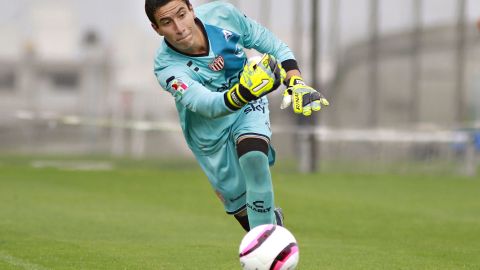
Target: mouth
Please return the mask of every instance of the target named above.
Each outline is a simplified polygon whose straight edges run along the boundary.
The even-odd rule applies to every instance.
[[[177,42],[180,42],[185,40],[191,36],[191,33],[187,34],[186,36],[182,37],[179,39],[177,39]]]

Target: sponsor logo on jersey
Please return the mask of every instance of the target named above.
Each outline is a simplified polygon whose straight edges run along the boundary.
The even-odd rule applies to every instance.
[[[212,62],[208,65],[211,70],[216,72],[219,71],[223,70],[225,64],[224,59],[220,54],[219,56],[215,57]]]
[[[244,111],[244,112],[246,115],[252,112],[261,112],[265,114],[265,106],[262,104],[255,104],[249,103],[246,107]]]
[[[182,94],[188,89],[188,85],[183,82],[179,79],[176,79],[172,81],[171,88],[176,92]]]
[[[230,41],[229,40],[233,35],[233,33],[227,30],[224,30],[222,31],[224,35],[226,41]]]

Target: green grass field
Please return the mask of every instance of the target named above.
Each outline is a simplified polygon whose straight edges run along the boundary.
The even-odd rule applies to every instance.
[[[230,270],[240,269],[237,256],[238,246],[243,235],[241,228],[232,217],[227,216],[200,169],[192,162],[176,161],[162,162],[113,160],[114,169],[103,171],[79,171],[47,167],[39,168],[32,167],[33,158],[0,157],[0,269],[175,269]],[[294,233],[300,245],[300,270],[341,269],[480,269],[480,179],[450,176],[392,175],[321,174],[299,175],[281,165],[272,170],[277,203],[284,209],[287,227]]]

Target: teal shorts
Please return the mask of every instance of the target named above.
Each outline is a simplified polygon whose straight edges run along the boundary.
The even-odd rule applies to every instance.
[[[225,211],[229,214],[235,214],[245,209],[246,203],[246,192],[245,179],[239,164],[236,148],[236,143],[239,138],[243,136],[259,136],[270,140],[271,134],[268,101],[265,96],[259,100],[248,104],[243,108],[239,117],[231,127],[229,136],[227,141],[219,150],[212,154],[204,156],[202,155],[196,155],[196,159],[207,176],[210,183],[217,195],[224,204]],[[275,160],[275,151],[270,144],[268,157],[270,165],[273,165]]]

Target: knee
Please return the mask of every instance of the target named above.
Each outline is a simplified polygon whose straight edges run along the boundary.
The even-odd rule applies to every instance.
[[[269,141],[268,138],[259,136],[252,137],[248,137],[244,136],[245,137],[240,137],[237,142],[237,152],[238,158],[240,158],[246,154],[250,152],[255,151],[261,152],[268,156],[269,145]]]

